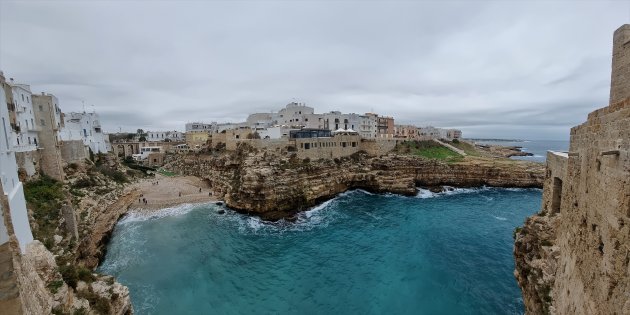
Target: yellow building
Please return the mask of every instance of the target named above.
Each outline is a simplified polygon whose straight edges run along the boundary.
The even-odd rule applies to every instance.
[[[210,137],[207,131],[190,131],[186,133],[186,144],[192,149],[197,148],[198,145],[200,147],[206,144]]]

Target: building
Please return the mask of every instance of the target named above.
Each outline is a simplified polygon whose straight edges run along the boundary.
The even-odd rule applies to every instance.
[[[307,121],[305,120],[305,116],[314,114],[314,108],[307,106],[303,103],[291,102],[278,112],[277,117],[277,124],[288,126],[298,127],[302,127],[306,126]]]
[[[9,107],[13,109],[15,113],[14,120],[12,122],[15,133],[13,141],[13,147],[15,148],[15,152],[35,151],[37,149],[38,139],[38,130],[33,112],[32,95],[29,85],[14,83],[13,79],[10,79],[9,86],[11,90],[12,101]]]
[[[66,141],[81,140],[85,145],[89,147],[92,152],[97,153],[106,153],[111,150],[111,146],[109,142],[109,137],[102,132],[99,115],[94,112],[90,113],[84,112],[79,113],[75,112],[72,112],[65,115],[64,120],[64,126],[61,130],[61,140]]]
[[[395,126],[393,117],[383,116],[377,116],[377,133],[378,137],[384,138],[388,138],[393,137],[394,133],[394,126]]]
[[[150,142],[163,141],[184,141],[185,139],[185,133],[184,133],[177,131],[147,131],[147,133],[146,140]]]
[[[51,94],[46,94],[42,92],[41,95],[33,95],[32,100],[33,104],[35,121],[40,129],[38,133],[40,150],[40,168],[43,173],[56,179],[61,181],[64,177],[60,147],[61,140],[60,133],[61,128],[64,126],[62,117],[62,113],[59,107],[57,98]]]
[[[22,183],[18,176],[18,167],[15,156],[15,148],[11,142],[11,132],[9,112],[7,106],[0,106],[0,118],[1,122],[0,131],[0,180],[2,189],[0,199],[1,207],[5,212],[1,215],[10,215],[10,220],[3,220],[0,223],[0,245],[9,241],[7,227],[5,223],[10,222],[22,253],[25,252],[27,244],[33,241],[33,237],[28,220],[28,216]],[[0,104],[6,104],[6,98],[4,93],[0,93]],[[30,94],[25,94],[29,96],[28,102],[30,102]],[[21,99],[21,94],[16,95]],[[26,97],[24,102],[27,102]]]

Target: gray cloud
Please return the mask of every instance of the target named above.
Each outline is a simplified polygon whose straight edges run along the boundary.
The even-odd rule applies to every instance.
[[[8,76],[31,85],[34,92],[45,91],[57,95],[64,111],[80,111],[84,100],[88,111],[93,107],[102,114],[102,122],[106,131],[145,129],[182,129],[187,121],[236,121],[245,119],[248,113],[279,109],[292,100],[309,103],[319,112],[334,110],[361,113],[371,111],[394,116],[398,122],[461,128],[468,137],[567,139],[570,126],[581,123],[589,112],[607,104],[608,94],[612,32],[627,20],[628,4],[615,1],[462,1],[338,2],[324,1],[278,2],[118,1],[79,2],[75,1],[1,1],[0,6],[0,68]]]

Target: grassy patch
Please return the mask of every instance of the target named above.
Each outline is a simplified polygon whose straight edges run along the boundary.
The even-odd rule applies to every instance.
[[[55,280],[48,284],[47,286],[52,293],[55,294],[58,292],[59,288],[61,288],[64,282],[61,280]]]
[[[457,141],[453,140],[453,141],[449,143],[451,145],[459,149],[464,151],[467,155],[474,156],[481,156],[480,152],[471,144],[467,142],[461,141]]]
[[[37,180],[27,182],[24,187],[25,198],[29,206],[33,211],[33,216],[36,222],[35,230],[33,230],[35,238],[41,240],[49,249],[53,243],[53,238],[56,229],[59,223],[60,215],[60,210],[64,196],[61,183],[47,176],[43,175]]]
[[[414,155],[419,156],[430,159],[435,159],[450,162],[455,162],[460,161],[464,158],[457,153],[448,148],[441,145],[433,141],[407,141],[400,144],[396,147],[397,152],[401,153]]]
[[[158,173],[164,176],[171,177],[176,176],[177,174],[173,172],[165,170],[166,169],[160,169],[159,168]]]

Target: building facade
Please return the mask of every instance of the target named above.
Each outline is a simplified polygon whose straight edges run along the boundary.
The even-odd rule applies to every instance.
[[[35,121],[38,125],[40,129],[38,133],[40,150],[40,168],[43,173],[56,179],[61,181],[64,177],[61,152],[59,148],[61,140],[60,131],[63,126],[62,113],[58,104],[58,100],[54,95],[42,93],[41,95],[33,95],[32,100],[33,104]]]
[[[184,141],[185,139],[185,133],[184,133],[177,131],[147,131],[147,138],[146,136],[147,141],[151,142],[164,141]]]
[[[61,140],[66,141],[80,140],[95,153],[106,153],[111,150],[111,146],[109,142],[109,137],[102,132],[99,115],[94,112],[90,113],[84,112],[72,112],[64,115],[64,126],[61,130]]]
[[[0,105],[0,178],[2,190],[2,194],[0,202],[2,202],[4,211],[2,215],[9,215],[11,219],[12,227],[22,253],[26,251],[26,245],[33,241],[33,237],[28,220],[28,216],[22,183],[18,176],[18,167],[15,156],[15,149],[11,142],[10,120],[8,108]],[[4,223],[10,221],[3,218],[0,228],[0,245],[8,241],[8,232],[7,227]],[[6,98],[4,93],[0,93],[0,104],[6,104]]]

